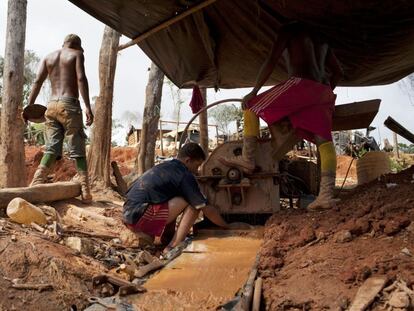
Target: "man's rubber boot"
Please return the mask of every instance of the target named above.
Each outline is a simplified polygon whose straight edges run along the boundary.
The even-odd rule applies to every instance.
[[[235,167],[241,169],[245,173],[250,174],[254,172],[255,166],[255,158],[257,146],[257,137],[244,137],[243,144],[242,155],[238,156],[230,157],[220,157],[219,160],[221,163],[229,167]]]
[[[269,125],[269,131],[271,135],[272,153],[272,158],[276,161],[280,161],[286,154],[288,152],[293,149],[294,145],[301,140],[296,136],[295,131],[291,125],[289,120],[282,120]]]
[[[92,201],[92,196],[90,190],[90,186],[89,182],[88,173],[87,171],[78,171],[79,180],[81,185],[81,192],[82,202],[85,203],[91,203]]]
[[[49,172],[49,168],[43,165],[39,165],[35,173],[31,183],[30,186],[31,187],[36,185],[43,184],[47,182],[47,176]]]
[[[320,191],[318,196],[315,201],[309,204],[307,208],[310,211],[318,211],[327,210],[332,208],[336,206],[336,202],[340,200],[334,198],[335,177],[335,173],[331,172],[325,172],[321,174]]]

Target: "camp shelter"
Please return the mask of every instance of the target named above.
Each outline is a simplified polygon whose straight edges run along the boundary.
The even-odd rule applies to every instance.
[[[391,83],[413,72],[414,68],[414,1],[400,0],[306,0],[150,0],[69,0],[86,12],[130,38],[146,38],[139,42],[140,47],[163,71],[178,87],[191,87],[194,83],[206,87],[226,88],[247,87],[254,85],[257,73],[267,54],[281,24],[294,20],[302,22],[326,38],[335,51],[345,70],[345,76],[339,85],[346,86],[364,86]],[[286,71],[281,61],[267,82],[271,86],[286,78]],[[193,13],[181,19],[189,10]],[[207,6],[197,10],[203,4]]]

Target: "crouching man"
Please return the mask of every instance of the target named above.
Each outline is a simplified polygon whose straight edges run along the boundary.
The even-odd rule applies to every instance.
[[[214,207],[207,205],[207,201],[201,192],[198,184],[194,175],[206,157],[201,147],[195,143],[188,143],[181,148],[176,159],[156,165],[141,176],[131,185],[126,195],[126,201],[123,208],[123,220],[129,229],[135,232],[143,233],[151,237],[162,236],[167,225],[175,225],[176,217],[182,213],[181,220],[173,237],[163,252],[165,254],[184,240],[197,218],[200,211],[215,224],[221,227],[228,228],[229,226]]]

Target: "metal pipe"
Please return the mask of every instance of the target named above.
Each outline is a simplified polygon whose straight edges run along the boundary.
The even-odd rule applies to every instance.
[[[239,99],[233,98],[231,99],[227,99],[214,102],[211,104],[204,107],[193,116],[188,123],[185,128],[183,132],[186,132],[193,121],[197,118],[199,114],[213,107],[223,103],[234,102],[242,102],[242,99]],[[179,148],[180,150],[183,142],[183,136],[180,139]]]

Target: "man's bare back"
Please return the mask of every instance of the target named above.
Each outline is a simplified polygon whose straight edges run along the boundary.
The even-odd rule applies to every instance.
[[[79,98],[79,91],[83,99],[86,107],[86,125],[91,125],[93,121],[93,116],[90,105],[88,81],[85,73],[83,49],[80,44],[80,39],[77,37],[73,40],[65,42],[62,48],[46,56],[41,63],[38,73],[33,85],[29,98],[29,105],[34,104],[43,83],[48,76],[50,78],[52,93],[50,98],[55,99],[64,97]]]
[[[78,60],[82,55],[81,51],[69,48],[63,48],[46,56],[45,61],[48,74],[51,84],[52,94],[52,98],[65,97],[71,97],[78,98],[79,94],[76,71],[76,63],[80,60]]]

